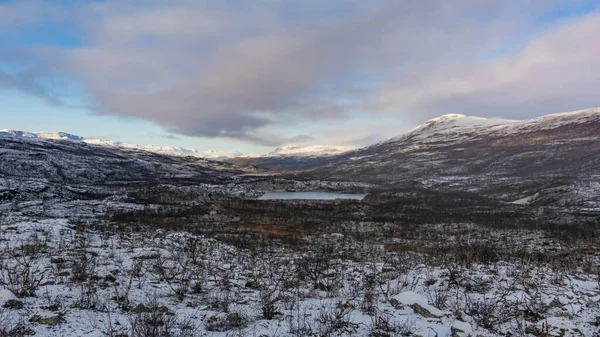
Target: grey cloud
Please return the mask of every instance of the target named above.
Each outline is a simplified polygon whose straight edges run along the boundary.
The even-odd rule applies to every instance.
[[[173,140],[180,139],[180,137],[176,135],[170,134],[154,134],[162,138],[167,139]]]
[[[68,105],[61,98],[61,97],[54,94],[44,86],[38,83],[37,82],[34,77],[22,73],[15,75],[10,74],[0,69],[0,89],[4,87],[5,88],[16,89],[26,93],[28,93],[38,97],[50,104],[55,105]]]
[[[564,95],[545,96],[543,91],[556,92],[550,85],[546,68],[557,66],[553,63],[532,65],[538,49],[550,55],[560,55],[564,50],[547,48],[566,42],[551,38],[549,47],[530,45],[517,56],[488,62],[480,62],[528,26],[528,17],[540,16],[554,1],[532,0],[525,6],[512,2],[464,0],[449,2],[440,0],[378,1],[303,1],[299,9],[296,2],[269,0],[259,2],[242,0],[228,5],[206,1],[138,2],[108,1],[77,6],[61,16],[79,24],[87,42],[81,48],[60,50],[31,75],[5,82],[43,96],[56,97],[55,93],[35,84],[38,78],[59,71],[75,78],[91,97],[91,108],[97,113],[136,117],[152,121],[175,133],[192,136],[228,138],[265,145],[311,141],[311,136],[286,136],[273,130],[305,123],[343,121],[366,109],[372,114],[414,114],[416,120],[458,110],[479,115],[494,114],[517,105],[568,106],[587,103],[580,80],[586,73],[568,74],[554,72],[555,76],[568,77],[575,89],[565,91]],[[353,138],[355,143],[369,140],[379,133],[372,131]],[[517,75],[533,69],[540,81]],[[572,47],[585,52],[582,42]],[[27,56],[35,59],[39,52]]]
[[[112,16],[106,20],[106,28],[98,27],[99,44],[91,48],[76,50],[69,55],[68,63],[94,94],[102,111],[150,119],[173,131],[193,136],[226,137],[264,143],[271,141],[248,136],[250,131],[267,126],[290,125],[304,121],[346,118],[354,109],[337,101],[334,97],[347,95],[353,88],[352,82],[363,71],[391,71],[393,65],[404,60],[413,66],[418,63],[425,64],[441,57],[449,57],[450,51],[438,56],[432,42],[438,39],[447,41],[452,37],[452,53],[483,39],[485,29],[469,30],[467,26],[451,21],[456,9],[431,0],[426,2],[409,2],[405,5],[389,2],[380,7],[369,8],[368,15],[357,15],[339,20],[324,21],[314,25],[296,27],[277,20],[271,32],[255,36],[245,37],[214,45],[210,51],[190,51],[186,44],[206,42],[206,32],[202,30],[197,34],[190,33],[182,47],[171,50],[163,50],[161,45],[132,48],[125,43],[118,44],[114,41],[134,40],[139,36],[160,32],[160,40],[169,39],[169,32],[158,27],[182,26],[196,15],[182,15],[182,11],[172,10],[158,20],[155,13],[133,14],[126,16],[130,27],[121,35],[110,23],[120,22],[122,18]],[[459,36],[454,38],[455,32],[445,32],[450,27],[459,27]],[[209,16],[204,8],[196,9],[200,17]],[[212,26],[227,25],[221,22],[213,22]],[[243,25],[253,27],[256,22],[247,22]],[[172,14],[172,23],[166,22]],[[181,36],[171,38],[181,40]]]

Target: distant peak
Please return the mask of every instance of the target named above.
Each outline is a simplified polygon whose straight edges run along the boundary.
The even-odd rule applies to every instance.
[[[467,116],[462,114],[446,114],[429,120],[425,123],[427,124],[436,122],[441,121],[451,120],[463,118],[467,118]]]
[[[330,156],[339,154],[348,151],[355,149],[354,147],[346,146],[322,145],[315,145],[301,146],[294,144],[287,144],[279,147],[272,152],[262,156],[300,156],[298,157],[307,156]]]
[[[454,119],[467,117],[466,115],[460,114],[446,114],[439,117],[441,119]]]
[[[82,141],[84,140],[84,138],[76,135],[64,132],[35,132],[35,133],[39,138],[63,140]]]
[[[300,149],[300,147],[296,145],[284,145],[275,149],[272,153],[276,153],[285,152],[287,151]]]

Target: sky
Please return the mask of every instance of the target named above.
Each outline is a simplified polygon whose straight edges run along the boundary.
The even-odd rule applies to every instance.
[[[526,119],[552,113],[600,106],[600,42],[600,0],[526,0],[520,1],[446,0],[239,0],[103,1],[0,0],[0,128],[34,131],[63,131],[79,135],[142,144],[166,145],[261,154],[283,144],[322,144],[363,146],[398,135],[427,120],[444,114],[457,113],[474,116]]]

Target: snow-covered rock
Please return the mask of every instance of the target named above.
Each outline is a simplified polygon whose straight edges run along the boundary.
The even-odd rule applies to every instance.
[[[14,300],[18,300],[18,299],[10,290],[6,289],[1,289],[0,292],[0,307],[4,306],[4,305],[7,301]]]

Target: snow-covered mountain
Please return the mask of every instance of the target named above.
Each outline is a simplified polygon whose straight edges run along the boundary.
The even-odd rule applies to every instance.
[[[344,146],[320,145],[303,146],[293,145],[286,145],[278,148],[270,153],[259,155],[251,154],[229,159],[229,161],[242,165],[251,165],[262,169],[289,170],[306,169],[305,163],[310,162],[313,167],[326,164],[333,158],[355,149],[354,147]]]
[[[200,157],[215,160],[223,160],[243,155],[239,152],[229,152],[212,150],[206,151],[201,151],[197,149],[180,147],[170,146],[146,145],[140,145],[115,141],[111,141],[100,139],[83,139],[84,142],[91,144],[126,148],[130,149],[134,149],[169,155],[182,156],[189,156]]]
[[[296,157],[326,157],[338,155],[356,148],[353,147],[343,146],[317,145],[307,146],[304,147],[293,145],[282,146],[271,152],[266,154],[246,154],[236,151],[222,151],[214,150],[202,151],[197,149],[174,146],[148,145],[142,145],[96,138],[87,138],[64,132],[31,132],[25,131],[4,129],[0,131],[0,136],[7,136],[59,140],[80,141],[90,144],[139,150],[152,152],[161,154],[179,156],[189,156],[198,157],[215,160],[226,160],[239,157],[246,158]]]
[[[559,195],[562,203],[574,202],[595,207],[600,201],[597,180],[600,176],[600,108],[548,115],[529,120],[520,121],[471,117],[460,115],[445,115],[428,121],[405,134],[370,146],[329,158],[328,162],[305,160],[302,166],[313,169],[304,175],[312,178],[382,183],[423,188],[482,193],[504,201],[520,200],[538,194],[534,199],[552,203],[559,201],[549,201]]]
[[[75,135],[69,133],[61,132],[37,132],[33,133],[39,138],[50,139],[64,140],[79,141],[85,141],[85,138]]]
[[[442,142],[446,143],[484,137],[506,137],[523,133],[556,129],[570,125],[597,123],[600,118],[600,108],[589,109],[548,115],[528,120],[511,120],[495,118],[486,118],[453,114],[445,115],[432,119],[400,136],[392,138],[381,143],[396,143],[406,141],[416,142],[423,144]]]
[[[351,150],[355,149],[355,147],[345,146],[321,145],[300,146],[296,145],[285,145],[287,146],[282,146],[269,153],[260,155],[254,154],[243,155],[238,157],[250,158],[267,157],[322,157],[338,155]]]
[[[142,145],[121,142],[95,138],[87,138],[63,132],[31,132],[5,129],[0,131],[0,136],[8,136],[30,138],[77,141],[84,142],[90,144],[130,149],[134,149],[168,155],[181,156],[191,156],[205,158],[215,160],[224,160],[244,155],[239,152],[231,152],[211,150],[207,151],[201,151],[197,149],[172,146]]]
[[[25,131],[12,130],[8,129],[2,129],[4,130],[0,130],[0,136],[11,136],[15,137],[32,138],[38,138],[37,134]]]
[[[317,156],[331,156],[336,155],[355,149],[355,147],[343,146],[319,145],[314,145],[302,147],[300,146],[291,145],[287,146],[283,146],[278,148],[274,151],[266,155],[269,156],[298,156],[302,157]]]

